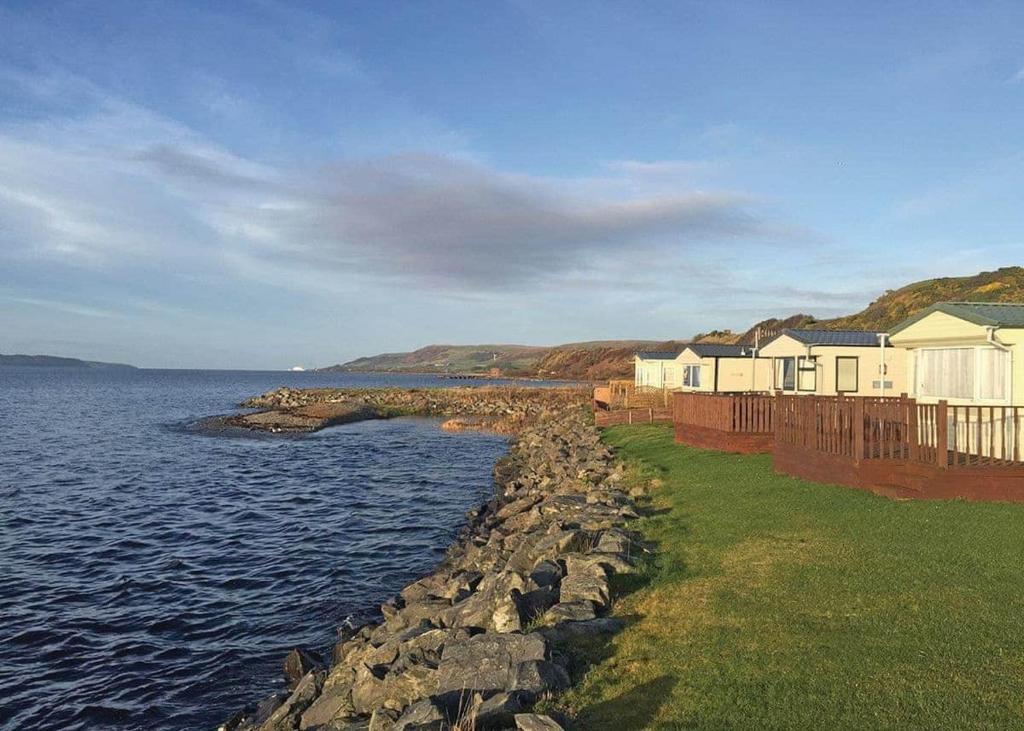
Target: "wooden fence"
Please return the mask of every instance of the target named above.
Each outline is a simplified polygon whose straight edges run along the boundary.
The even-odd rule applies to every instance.
[[[846,484],[893,496],[1024,501],[1024,457],[1020,441],[1024,438],[1024,409],[1008,406],[963,406],[944,403],[922,404],[908,398],[777,396],[775,410],[774,463],[778,471],[816,481]]]
[[[608,406],[612,409],[665,408],[669,406],[672,392],[666,387],[636,386],[632,381],[622,380],[610,380],[608,387]]]
[[[678,392],[673,395],[673,419],[676,441],[698,447],[744,453],[758,453],[770,451],[774,419],[774,400],[770,395],[747,393],[732,394],[693,392]]]
[[[636,409],[601,410],[594,410],[595,425],[600,428],[617,425],[654,423],[671,423],[671,410],[664,408],[638,408]]]
[[[774,398],[768,395],[689,392],[676,392],[673,398],[673,422],[728,432],[749,433],[770,433],[772,429],[774,408]]]
[[[944,469],[986,465],[1012,465],[1022,463],[1021,441],[1024,436],[1024,409],[1010,406],[973,406],[951,405],[941,401],[936,404],[922,404],[907,398],[778,396],[776,407],[776,441],[826,454],[848,457],[856,461],[868,459],[901,460],[931,465]]]

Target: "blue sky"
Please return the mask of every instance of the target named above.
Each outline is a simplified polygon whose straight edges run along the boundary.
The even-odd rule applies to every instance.
[[[307,367],[435,343],[513,342],[539,344],[615,338],[685,338],[703,329],[744,327],[766,316],[807,312],[823,317],[855,311],[885,290],[923,277],[961,275],[1021,262],[1024,242],[1024,3],[528,2],[495,3],[0,2],[0,352],[40,352],[172,367]]]

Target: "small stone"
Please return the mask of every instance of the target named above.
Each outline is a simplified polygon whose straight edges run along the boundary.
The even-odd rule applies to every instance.
[[[516,714],[515,719],[516,727],[517,731],[564,731],[563,727],[548,716],[536,714]]]

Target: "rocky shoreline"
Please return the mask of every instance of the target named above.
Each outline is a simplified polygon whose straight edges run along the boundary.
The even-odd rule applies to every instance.
[[[495,497],[467,515],[467,523],[439,566],[381,606],[380,621],[341,634],[328,666],[306,650],[294,649],[284,661],[288,689],[239,712],[219,727],[223,731],[438,731],[442,729],[560,729],[571,720],[535,713],[534,705],[569,687],[576,672],[574,645],[593,637],[605,638],[620,628],[620,621],[605,616],[611,604],[610,576],[633,571],[642,546],[625,525],[635,516],[638,491],[625,492],[623,470],[591,424],[579,392],[558,394],[549,389],[501,389],[506,394],[484,393],[492,389],[437,389],[430,392],[376,389],[372,392],[345,391],[342,401],[390,410],[403,402],[411,413],[458,414],[500,418],[516,435],[508,455],[495,464]],[[271,409],[293,409],[339,397],[342,392],[281,390],[256,398],[248,404]]]
[[[206,421],[206,428],[228,427],[277,433],[308,433],[342,423],[409,415],[451,417],[451,430],[462,428],[485,428],[505,434],[513,434],[528,424],[547,418],[565,409],[586,403],[590,394],[585,388],[569,387],[553,388],[506,386],[502,387],[463,387],[410,389],[392,388],[346,389],[336,388],[294,389],[283,387],[248,400],[240,406],[258,410],[252,413],[215,417]]]

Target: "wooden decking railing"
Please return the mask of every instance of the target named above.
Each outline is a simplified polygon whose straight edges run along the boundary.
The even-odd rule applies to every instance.
[[[637,408],[635,409],[595,410],[594,414],[595,426],[601,428],[619,425],[654,423],[671,423],[671,413],[669,409],[663,408]]]
[[[769,395],[748,393],[728,394],[724,393],[678,392],[673,395],[673,419],[676,441],[698,447],[734,452],[749,453],[767,452],[771,449],[774,418],[774,399]]]
[[[1024,409],[1010,406],[961,406],[944,403],[922,404],[907,398],[777,396],[775,411],[775,438],[779,443],[825,454],[846,457],[856,462],[863,460],[897,460],[930,465],[943,469],[983,466],[1020,465],[1023,457],[1021,443],[1024,438]]]
[[[736,394],[689,392],[677,392],[673,398],[673,421],[691,426],[736,433],[768,433],[772,431],[774,408],[774,398],[768,395],[742,393]]]

